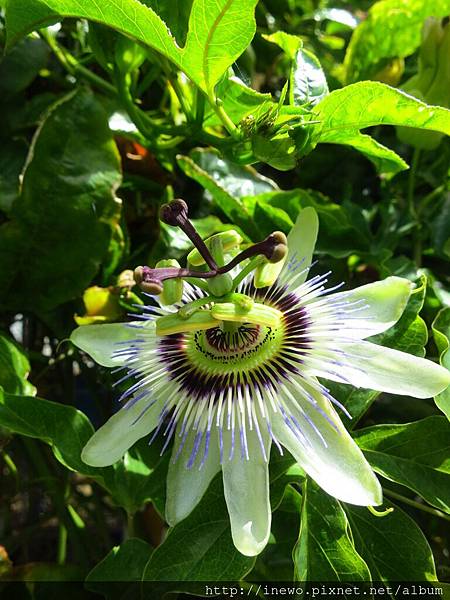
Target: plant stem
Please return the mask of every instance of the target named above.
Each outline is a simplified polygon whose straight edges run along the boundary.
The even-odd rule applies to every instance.
[[[383,489],[384,494],[402,502],[422,511],[438,517],[450,522],[450,515],[448,515],[439,510],[420,503],[395,492],[391,490]]]
[[[212,95],[208,98],[214,110],[226,129],[230,134],[233,138],[237,139],[239,135],[238,129],[234,123],[228,115],[224,109],[220,101]]]
[[[127,516],[126,535],[125,534],[126,539],[128,539],[134,537],[135,533],[134,520],[134,513],[131,513],[127,512]]]
[[[59,523],[58,534],[57,562],[60,566],[61,565],[65,564],[67,552],[67,528],[63,523]]]
[[[109,95],[117,96],[117,92],[114,86],[95,74],[91,71],[78,63],[78,61],[69,53],[58,44],[53,36],[47,32],[42,30],[40,35],[47,43],[63,67],[72,75],[79,75],[88,80],[94,85]]]
[[[408,209],[411,216],[414,220],[417,220],[417,215],[414,196],[415,189],[416,177],[417,169],[420,157],[420,150],[415,147],[412,158],[411,166],[408,179],[407,196]]]
[[[418,267],[421,267],[422,251],[422,245],[420,235],[420,222],[415,200],[416,175],[421,153],[420,149],[415,148],[412,157],[411,168],[409,174],[407,190],[407,201],[409,214],[411,218],[415,223],[414,234],[413,257]]]

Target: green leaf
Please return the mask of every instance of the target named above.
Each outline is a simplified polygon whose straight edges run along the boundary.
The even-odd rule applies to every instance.
[[[41,70],[45,67],[48,61],[50,51],[46,43],[39,39],[28,38],[23,40],[8,53],[3,58],[0,63],[0,97],[12,96],[26,89],[38,75]]]
[[[295,579],[301,581],[371,581],[370,572],[365,562],[355,549],[353,543],[346,514],[338,501],[322,491],[309,477],[303,487],[303,502],[301,516],[301,525],[299,539],[294,549]]]
[[[45,311],[81,294],[93,278],[108,250],[113,228],[118,222],[120,206],[115,197],[115,191],[121,179],[118,153],[108,127],[105,113],[93,95],[86,88],[71,94],[54,106],[34,138],[23,178],[21,194],[12,205],[10,213],[11,220],[0,227],[0,284],[3,306],[16,310]]]
[[[68,468],[93,478],[110,492],[115,503],[133,514],[146,502],[152,500],[162,515],[164,510],[165,496],[165,482],[169,455],[160,456],[160,447],[157,443],[149,447],[146,438],[126,454],[123,461],[118,461],[113,467],[97,468],[88,466],[81,459],[81,451],[94,432],[93,428],[88,418],[81,412],[71,406],[56,403],[35,397],[9,394],[0,389],[0,425],[15,433],[39,439],[50,445],[57,459]]]
[[[291,76],[290,80],[291,92],[295,105],[302,105],[307,104],[314,106],[324,98],[329,92],[326,78],[320,62],[316,56],[307,50],[299,49],[295,56],[291,71]]]
[[[263,34],[262,37],[269,42],[278,45],[290,59],[294,60],[295,57],[298,51],[303,45],[301,38],[299,36],[293,35],[282,31],[278,31],[272,34]]]
[[[296,152],[296,148],[292,138],[287,135],[280,135],[270,138],[257,134],[252,137],[252,148],[254,155],[259,161],[264,162],[281,171],[285,171],[293,169],[297,165]]]
[[[251,200],[255,203],[269,204],[286,212],[294,222],[300,209],[309,206],[313,207],[318,213],[320,224],[318,241],[316,247],[316,252],[328,254],[335,257],[347,256],[355,252],[365,251],[369,250],[370,232],[359,208],[351,203],[337,204],[318,192],[311,190],[294,189],[287,191],[276,191],[258,195]]]
[[[9,47],[27,33],[38,27],[57,21],[61,17],[72,17],[83,18],[106,25],[123,33],[159,52],[174,63],[182,70],[211,98],[217,82],[251,42],[255,32],[254,10],[257,0],[193,0],[185,46],[180,48],[166,24],[154,11],[137,0],[111,0],[105,5],[100,5],[94,0],[87,0],[81,4],[78,0],[31,0],[9,0],[7,4],[7,41]]]
[[[149,544],[142,539],[134,538],[129,538],[120,545],[113,547],[106,557],[95,566],[86,577],[86,588],[91,591],[96,592],[103,595],[110,600],[117,600],[121,598],[131,597],[135,594],[140,593],[138,589],[130,586],[130,582],[140,582],[146,565],[153,550]]]
[[[450,308],[446,307],[440,311],[433,322],[432,326],[433,336],[440,355],[440,361],[441,365],[450,370]],[[447,417],[450,421],[450,388],[448,388],[435,397],[435,402],[438,407]]]
[[[421,31],[423,23],[429,16],[444,17],[450,14],[450,4],[449,0],[394,0],[382,0],[377,2],[370,8],[367,18],[363,20],[355,30],[353,34],[347,50],[344,63],[347,83],[351,83],[364,79],[369,79],[384,67],[388,60],[397,57],[405,57],[410,55],[419,47],[421,40]]]
[[[373,580],[386,582],[391,581],[437,581],[432,552],[426,539],[414,520],[396,506],[388,502],[384,506],[395,508],[393,512],[383,517],[377,517],[373,515],[365,508],[346,504],[345,508],[351,527],[355,548],[368,565]]]
[[[195,163],[193,159],[187,156],[178,155],[177,160],[178,164],[185,174],[194,179],[210,192],[218,208],[226,215],[230,222],[237,225],[254,240],[258,240],[260,236],[257,229],[252,222],[250,214],[241,200],[233,196],[223,187],[208,173],[197,164]]]
[[[98,479],[107,473],[108,469],[95,469],[84,464],[81,460],[80,456],[82,448],[93,433],[93,428],[88,418],[81,412],[70,406],[56,403],[36,397],[14,395],[4,392],[0,387],[0,425],[16,433],[30,437],[37,438],[50,445],[57,459],[64,465],[70,469]]]
[[[186,44],[182,52],[181,67],[201,89],[211,96],[215,86],[221,77],[242,53],[252,40],[256,28],[254,16],[254,10],[258,0],[194,0],[192,7]]]
[[[19,194],[19,177],[24,166],[27,154],[27,146],[23,142],[12,140],[8,140],[8,142],[0,144],[0,210],[7,214],[9,214],[13,204]]]
[[[153,9],[167,25],[180,47],[184,46],[186,41],[186,37],[188,30],[190,13],[192,8],[193,0],[172,0],[168,2],[165,0],[143,0],[143,3]]]
[[[143,579],[147,581],[159,581],[163,580],[182,581],[200,581],[204,580],[223,581],[230,581],[242,578],[253,566],[255,559],[241,555],[235,548],[231,538],[229,518],[224,499],[222,482],[220,475],[215,478],[207,492],[193,512],[184,520],[170,530],[164,542],[154,550],[146,568]]]
[[[339,144],[349,146],[365,155],[374,165],[379,173],[391,177],[400,172],[409,168],[407,163],[398,155],[393,151],[383,145],[373,138],[368,135],[357,133],[354,136],[348,135],[339,140]]]
[[[272,180],[260,174],[253,168],[249,166],[240,166],[224,158],[219,154],[209,149],[203,149],[197,148],[190,152],[190,157],[199,167],[205,171],[227,192],[235,198],[241,198],[245,196],[253,196],[263,193],[278,190],[277,184]]]
[[[413,423],[398,425],[380,425],[360,430],[354,433],[355,440],[363,451],[366,457],[375,471],[390,480],[405,486],[414,491],[425,499],[428,503],[450,514],[450,460],[448,456],[448,449],[450,445],[450,424],[444,417],[432,416]]]
[[[430,224],[433,246],[437,254],[445,258],[450,258],[450,198],[447,194],[436,216]]]
[[[234,123],[239,123],[251,115],[256,121],[272,109],[275,105],[270,94],[258,92],[249,87],[237,77],[233,75],[223,78],[218,84],[216,90],[216,94],[223,102],[223,108],[227,114]],[[204,126],[221,125],[221,120],[211,106],[207,106],[205,113]]]
[[[370,160],[374,154],[374,144],[368,144],[366,140],[361,140],[359,130],[369,127],[380,125],[397,125],[435,131],[450,135],[450,111],[442,107],[430,106],[403,92],[378,82],[360,82],[332,92],[314,107],[314,117],[319,123],[311,127],[311,143],[332,143],[352,145],[364,153],[368,150],[367,155]],[[374,157],[379,161],[381,150],[379,145]],[[392,161],[393,157],[391,153],[386,156],[386,160]],[[394,158],[400,167],[402,160]]]
[[[170,458],[170,450],[161,455],[162,444],[161,440],[155,440],[150,446],[148,436],[138,441],[125,455],[123,460],[116,463],[113,467],[113,473],[109,472],[105,480],[105,486],[111,491],[115,503],[124,507],[129,514],[134,514],[148,502],[152,502],[160,515],[164,516],[167,471]]]
[[[2,333],[0,333],[0,385],[6,393],[16,394],[33,395],[37,392],[35,388],[27,379],[30,368],[28,360],[23,350],[18,344]]]

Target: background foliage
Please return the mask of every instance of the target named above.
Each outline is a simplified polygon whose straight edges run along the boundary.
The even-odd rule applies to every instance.
[[[314,581],[449,580],[450,526],[450,391],[428,401],[384,395],[334,384],[333,393],[354,415],[351,422],[343,418],[381,480],[390,514],[382,518],[327,496],[287,458],[274,456],[271,463],[272,539],[257,560],[240,555],[233,546],[220,481],[216,479],[192,515],[168,532],[164,522],[165,478],[169,458],[143,439],[115,466],[95,470],[80,461],[80,450],[95,428],[118,408],[113,373],[96,365],[66,340],[77,323],[126,320],[142,301],[127,270],[170,256],[183,260],[190,244],[181,232],[157,222],[160,204],[180,195],[188,201],[197,228],[205,236],[236,226],[247,241],[257,241],[276,229],[288,232],[301,208],[313,205],[320,216],[317,270],[333,269],[332,281],[346,280],[351,287],[395,274],[418,283],[401,320],[376,342],[450,365],[450,273],[449,118],[450,50],[434,64],[432,100],[443,107],[426,107],[428,88],[416,99],[398,91],[420,68],[421,29],[426,18],[450,15],[449,0],[353,0],[238,0],[108,1],[100,4],[92,0],[0,0],[0,43],[6,49],[0,65],[0,433],[1,446],[0,575],[5,580],[86,580],[86,592],[125,598],[129,581],[179,580]],[[123,580],[123,587],[107,589],[102,581]]]

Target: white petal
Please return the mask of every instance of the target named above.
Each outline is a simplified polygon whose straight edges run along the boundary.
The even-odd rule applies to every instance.
[[[407,395],[418,398],[427,398],[435,396],[447,388],[450,383],[450,372],[434,362],[392,349],[364,341],[342,344],[342,350],[348,355],[341,358],[341,364],[330,373],[326,372],[325,361],[323,371],[314,370],[315,374],[332,380],[350,384],[357,387],[381,391],[401,395]]]
[[[87,443],[82,452],[81,457],[86,464],[97,467],[109,466],[120,460],[125,453],[136,441],[150,433],[157,427],[161,410],[161,402],[156,402],[146,410],[151,400],[145,396],[128,408],[125,406],[111,417],[104,425],[97,430]]]
[[[121,350],[125,351],[127,346],[121,343],[130,341],[143,336],[142,322],[134,322],[130,323],[115,323],[95,325],[84,325],[77,328],[71,334],[70,339],[74,344],[87,353],[98,363],[107,367],[114,367],[124,365],[126,361],[133,353],[128,354],[124,352],[117,355],[116,353]],[[153,335],[154,323],[145,323],[145,335]],[[139,329],[135,329],[138,325]]]
[[[292,279],[293,287],[297,287],[306,280],[308,273],[308,269],[311,264],[313,253],[317,238],[319,224],[317,214],[314,208],[310,207],[306,207],[299,212],[297,219],[295,223],[287,237],[288,241],[288,256],[280,277],[281,282],[289,284]],[[293,279],[295,273],[303,273],[297,278]],[[293,269],[290,261],[295,261],[295,266]]]
[[[350,291],[333,294],[328,297],[331,302],[348,303],[348,313],[346,326],[343,332],[346,338],[361,339],[383,332],[393,326],[403,313],[411,293],[412,283],[406,279],[392,276],[377,282],[362,286]]]
[[[204,494],[213,478],[220,470],[220,462],[217,429],[212,427],[208,453],[200,469],[204,454],[204,439],[194,463],[191,468],[186,467],[193,447],[196,431],[190,431],[175,462],[174,461],[184,436],[179,437],[180,427],[179,423],[175,436],[175,441],[167,477],[167,495],[165,513],[166,519],[170,526],[174,526],[190,514]]]
[[[306,472],[325,491],[339,500],[358,505],[379,505],[382,501],[382,493],[380,484],[365,457],[345,428],[328,400],[311,388],[300,383],[316,401],[316,406],[304,399],[292,384],[288,384],[288,388],[301,406],[302,410],[291,407],[301,433],[296,435],[279,413],[271,415],[273,432],[278,440],[294,457],[298,463]]]
[[[223,438],[224,443],[222,469],[223,473],[224,493],[230,518],[232,536],[234,544],[241,553],[247,556],[256,556],[263,550],[266,545],[270,535],[271,515],[269,492],[269,480],[268,463],[263,457],[259,441],[255,431],[247,431],[247,439],[249,459],[241,456],[240,440],[236,439],[233,457],[230,461],[231,437],[230,431],[224,431]],[[261,425],[261,433],[264,438],[264,445],[266,449],[266,456],[269,456],[270,446],[270,440],[268,434],[263,432],[263,425]]]

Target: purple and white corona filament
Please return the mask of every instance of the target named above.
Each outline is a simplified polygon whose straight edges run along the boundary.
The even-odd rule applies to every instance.
[[[426,398],[441,392],[450,382],[449,372],[432,362],[363,340],[391,327],[399,319],[411,293],[410,281],[394,277],[350,291],[326,288],[327,274],[307,279],[318,226],[316,211],[304,208],[287,240],[279,232],[239,252],[240,235],[228,231],[203,242],[187,219],[187,206],[179,200],[164,208],[163,217],[168,224],[181,226],[197,247],[188,257],[189,268],[181,268],[176,261],[165,261],[157,269],[139,268],[136,276],[145,291],[160,295],[161,307],[146,307],[138,323],[82,326],[73,332],[72,341],[103,365],[122,367],[130,385],[122,398],[125,406],[94,434],[82,453],[83,461],[96,467],[115,463],[142,436],[163,436],[163,451],[173,442],[172,458],[168,473],[166,519],[172,526],[187,516],[199,501],[214,476],[222,470],[225,497],[229,511],[234,544],[243,555],[257,555],[269,539],[271,516],[269,496],[268,464],[272,446],[291,453],[305,472],[330,494],[343,501],[369,506],[382,503],[381,487],[366,459],[343,425],[333,406],[348,411],[330,394],[323,379],[381,391]]]

